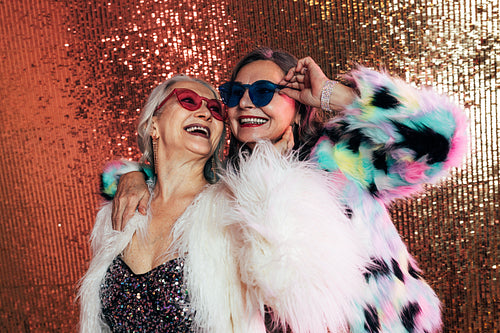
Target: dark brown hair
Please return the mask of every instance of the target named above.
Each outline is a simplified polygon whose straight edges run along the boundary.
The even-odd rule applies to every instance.
[[[324,123],[326,120],[326,116],[322,110],[315,108],[296,102],[296,106],[300,116],[300,124],[297,126],[293,126],[293,131],[295,143],[293,150],[299,150],[299,159],[306,159],[309,155],[312,148],[320,136]],[[258,60],[264,60],[271,61],[280,67],[285,74],[292,68],[296,66],[298,61],[296,57],[285,51],[265,47],[261,47],[250,52],[241,59],[233,70],[231,77],[231,81],[235,80],[238,74],[243,67]],[[241,144],[231,133],[231,138],[228,157],[231,158],[238,154]]]

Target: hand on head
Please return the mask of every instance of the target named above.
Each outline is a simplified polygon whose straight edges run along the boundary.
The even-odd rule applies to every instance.
[[[295,67],[291,68],[279,84],[289,87],[290,89],[282,88],[279,93],[286,95],[304,104],[315,107],[321,107],[321,96],[323,88],[329,79],[311,57],[300,59]],[[330,110],[340,111],[353,102],[356,96],[355,90],[340,83],[336,82],[335,86],[330,95],[329,106]]]
[[[301,103],[315,107],[320,107],[321,91],[326,81],[328,81],[328,77],[323,72],[319,66],[311,57],[305,57],[307,58],[300,59],[295,67],[291,68],[279,84],[290,88],[291,89],[284,88],[280,90],[280,93],[288,96],[300,102]]]

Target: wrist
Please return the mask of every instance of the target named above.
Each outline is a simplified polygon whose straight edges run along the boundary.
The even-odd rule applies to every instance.
[[[330,107],[330,100],[335,86],[338,82],[333,80],[329,80],[325,82],[321,91],[320,102],[321,109],[331,112],[334,110]]]

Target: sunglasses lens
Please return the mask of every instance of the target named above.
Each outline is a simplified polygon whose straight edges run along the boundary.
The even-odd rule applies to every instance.
[[[249,85],[244,85],[238,82],[228,82],[220,86],[219,90],[223,101],[228,107],[234,107],[240,103],[240,101],[244,94],[247,87],[249,87],[249,95],[252,102],[256,107],[260,107],[265,106],[270,103],[274,96],[274,94],[278,85],[266,80],[261,80]]]
[[[225,117],[225,113],[224,108],[219,101],[213,99],[211,100],[207,100],[207,107],[210,111],[213,117],[217,119],[218,120],[223,121]]]
[[[241,83],[235,82],[228,82],[220,86],[219,90],[223,101],[228,107],[234,107],[239,104],[240,101],[245,92],[245,87]]]
[[[231,96],[232,90],[232,85],[234,85],[230,82],[226,82],[219,87],[219,91],[223,102],[225,103],[223,104],[229,105],[229,101]]]
[[[202,99],[195,92],[188,90],[182,90],[177,93],[177,98],[179,102],[184,108],[188,110],[193,111],[198,110],[201,105]]]
[[[179,102],[181,106],[188,110],[193,111],[197,111],[201,106],[204,99],[207,103],[207,107],[214,118],[221,121],[224,121],[225,115],[225,109],[223,104],[221,104],[219,100],[200,97],[196,92],[186,89],[179,89],[176,94]]]
[[[252,84],[249,89],[250,98],[256,107],[260,107],[265,106],[270,103],[274,96],[277,85],[269,81],[264,80],[260,80]]]

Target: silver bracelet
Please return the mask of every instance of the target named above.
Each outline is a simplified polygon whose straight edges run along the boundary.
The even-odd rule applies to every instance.
[[[330,98],[333,91],[334,87],[337,83],[337,81],[332,80],[328,80],[324,85],[321,92],[320,102],[321,106],[321,109],[331,112],[333,111],[330,107]]]

